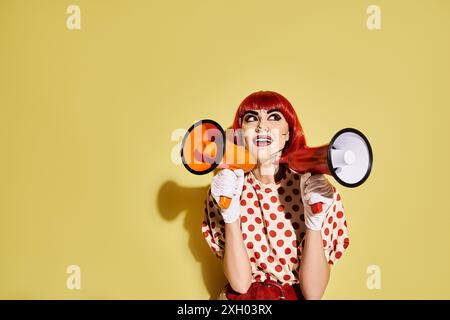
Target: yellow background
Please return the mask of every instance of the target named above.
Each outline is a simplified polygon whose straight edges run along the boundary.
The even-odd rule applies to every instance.
[[[196,120],[209,117],[228,127],[238,105],[246,95],[258,90],[274,90],[286,96],[296,108],[311,146],[327,143],[337,130],[352,126],[364,132],[372,144],[375,159],[372,174],[362,187],[350,190],[329,179],[342,193],[352,241],[340,263],[334,267],[324,299],[450,299],[449,165],[450,71],[450,1],[282,1],[269,0],[109,1],[1,0],[0,11],[0,298],[89,299],[207,299],[216,294],[226,282],[220,264],[209,250],[200,232],[204,194],[212,175],[194,176],[170,160],[179,139],[170,139],[175,129],[188,127]],[[381,7],[382,30],[368,30],[366,8],[372,3]],[[72,3],[81,7],[81,30],[66,29],[67,7]],[[68,265],[81,266],[81,290],[69,290],[66,286]],[[381,270],[381,290],[368,290],[366,268],[377,264]]]

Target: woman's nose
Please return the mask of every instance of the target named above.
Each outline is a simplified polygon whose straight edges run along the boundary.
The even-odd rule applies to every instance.
[[[255,131],[259,133],[260,132],[268,131],[268,128],[266,124],[261,121],[260,120],[257,126]]]

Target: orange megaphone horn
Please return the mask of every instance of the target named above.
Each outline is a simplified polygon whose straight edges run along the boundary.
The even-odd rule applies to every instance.
[[[190,172],[197,175],[207,174],[217,168],[234,170],[241,169],[245,172],[252,171],[257,162],[247,149],[242,145],[238,145],[234,143],[234,138],[237,134],[241,134],[241,130],[227,130],[227,135],[217,122],[208,119],[204,119],[193,124],[186,133],[183,139],[181,149],[181,157],[184,167]],[[231,198],[221,195],[219,205],[223,208],[228,208],[231,202]]]

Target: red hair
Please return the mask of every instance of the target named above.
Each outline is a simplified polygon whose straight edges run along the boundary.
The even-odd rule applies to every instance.
[[[259,91],[251,94],[244,99],[239,106],[236,112],[232,128],[236,130],[241,128],[241,119],[246,112],[252,110],[265,110],[278,109],[283,115],[289,126],[289,140],[283,150],[281,157],[286,157],[290,153],[306,146],[306,141],[302,127],[295,111],[291,104],[285,97],[278,93],[271,91]]]

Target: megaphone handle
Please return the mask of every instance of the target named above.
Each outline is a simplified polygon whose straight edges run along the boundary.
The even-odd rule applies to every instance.
[[[220,199],[219,204],[221,208],[226,209],[230,206],[231,202],[232,199],[228,197],[224,196],[220,196]]]
[[[315,203],[311,205],[312,211],[314,214],[318,214],[318,213],[322,212],[323,208],[322,206],[322,202],[318,202],[316,203]]]

